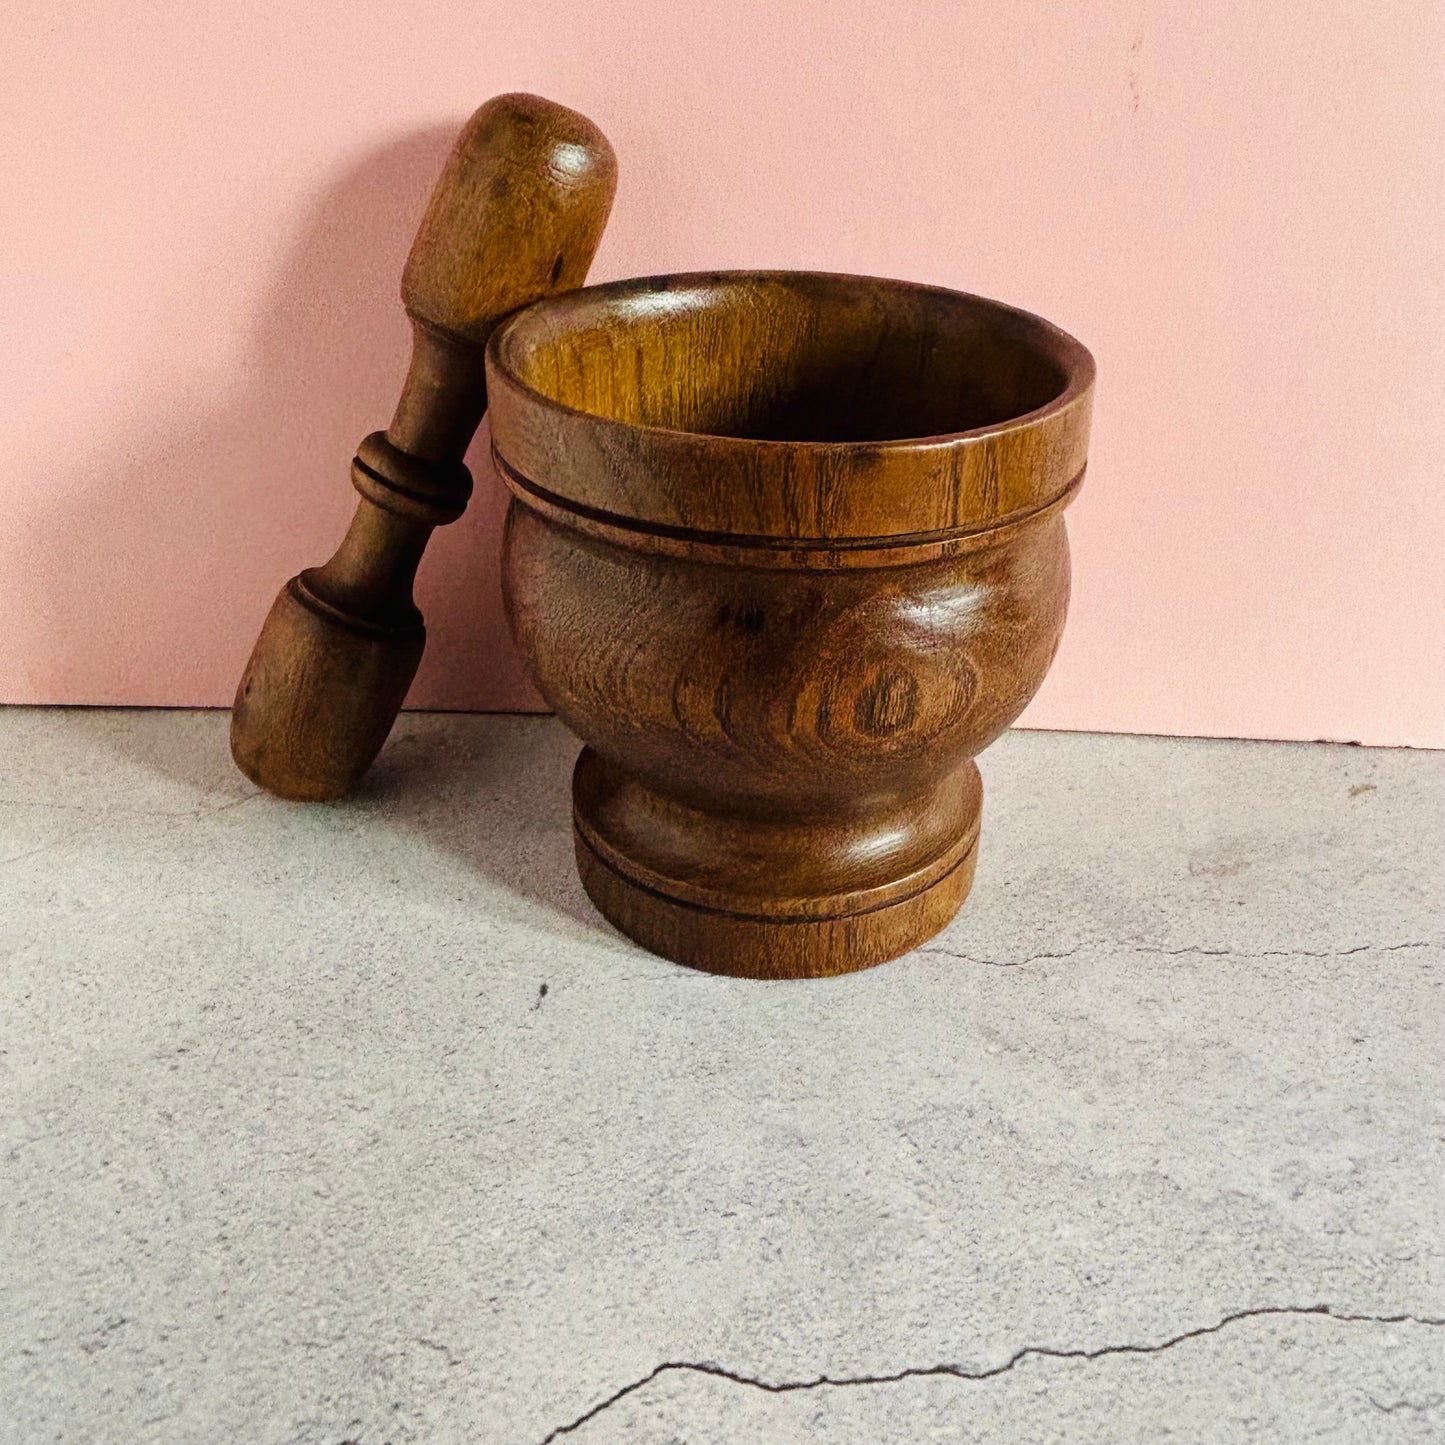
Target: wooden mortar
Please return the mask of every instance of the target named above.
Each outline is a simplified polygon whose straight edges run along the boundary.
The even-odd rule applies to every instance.
[[[968,892],[975,865],[982,797],[975,757],[1015,719],[1042,682],[1060,639],[1070,584],[1064,513],[1084,474],[1095,364],[1084,346],[1040,318],[979,297],[891,280],[775,272],[680,275],[597,286],[532,304],[496,331],[485,357],[495,457],[513,496],[505,530],[504,583],[511,626],[540,692],[585,743],[574,774],[575,842],[582,883],[603,915],[648,949],[700,969],[756,977],[811,977],[867,967],[914,948],[949,922]]]

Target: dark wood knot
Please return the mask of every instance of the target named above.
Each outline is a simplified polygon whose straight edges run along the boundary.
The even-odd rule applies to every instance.
[[[911,673],[895,670],[885,670],[880,672],[867,689],[858,696],[854,710],[855,724],[859,732],[874,737],[886,737],[911,727],[917,717],[919,696],[918,682]]]

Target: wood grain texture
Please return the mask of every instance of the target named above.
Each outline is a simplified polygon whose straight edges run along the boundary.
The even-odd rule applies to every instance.
[[[1068,551],[1062,512],[1083,477],[1094,369],[1086,349],[1042,320],[976,297],[898,282],[800,273],[737,273],[618,283],[544,301],[510,320],[487,351],[494,451],[513,496],[504,543],[504,586],[512,628],[541,693],[586,743],[573,787],[579,867],[590,896],[615,924],[656,952],[705,969],[761,977],[819,976],[866,966],[912,948],[948,921],[966,893],[975,860],[982,792],[972,758],[1015,718],[1042,682],[1060,638],[1068,598]]]
[[[583,116],[535,96],[506,94],[483,105],[463,129],[429,202],[403,275],[402,295],[415,335],[411,365],[391,425],[363,440],[351,469],[360,500],[349,531],[331,560],[290,580],[275,601],[239,685],[232,716],[232,753],[240,769],[261,786],[290,798],[325,799],[344,795],[365,772],[390,731],[425,649],[425,626],[411,594],[416,571],[432,530],[461,516],[473,486],[463,458],[487,405],[483,347],[501,317],[541,296],[582,283],[606,223],[616,184],[616,160],[604,136]]]

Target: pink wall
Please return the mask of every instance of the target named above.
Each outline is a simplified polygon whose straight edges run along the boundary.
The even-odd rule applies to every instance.
[[[1045,314],[1087,341],[1101,365],[1091,477],[1073,513],[1076,595],[1063,653],[1026,721],[1038,726],[1445,745],[1445,7],[1427,0],[1060,4],[1033,0],[740,0],[693,5],[666,0],[205,0],[21,0],[0,18],[6,64],[0,192],[5,438],[0,473],[0,699],[225,705],[273,591],[290,572],[326,557],[352,507],[346,466],[358,437],[386,420],[404,367],[406,332],[394,291],[413,225],[456,125],[491,93],[531,88],[588,112],[607,130],[622,160],[620,197],[594,276],[731,266],[804,266],[921,278],[1000,297]],[[471,513],[435,540],[420,590],[433,638],[412,702],[455,707],[532,706],[499,618],[496,559],[500,493],[484,466]]]

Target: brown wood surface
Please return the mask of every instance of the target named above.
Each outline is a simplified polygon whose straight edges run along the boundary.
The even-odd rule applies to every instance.
[[[391,425],[363,440],[351,469],[360,500],[349,531],[332,559],[289,580],[274,603],[237,690],[231,734],[234,760],[254,782],[285,797],[316,799],[340,797],[359,779],[385,741],[425,648],[425,628],[411,595],[415,573],[432,529],[462,515],[473,485],[463,458],[487,404],[482,350],[500,318],[540,296],[581,285],[605,226],[616,184],[616,160],[604,136],[583,116],[535,96],[506,94],[483,105],[463,129],[428,205],[403,276],[401,293],[415,333],[411,365]]]
[[[494,335],[487,357],[494,453],[512,493],[503,578],[512,627],[541,693],[585,742],[573,785],[579,870],[590,897],[613,923],[652,950],[704,969],[760,977],[819,976],[864,967],[913,948],[948,921],[966,893],[975,863],[982,790],[972,758],[1015,718],[1041,683],[1060,639],[1069,587],[1063,510],[1083,478],[1094,370],[1086,349],[1045,321],[983,299],[899,282],[801,273],[735,273],[622,282],[544,301],[516,316]]]

